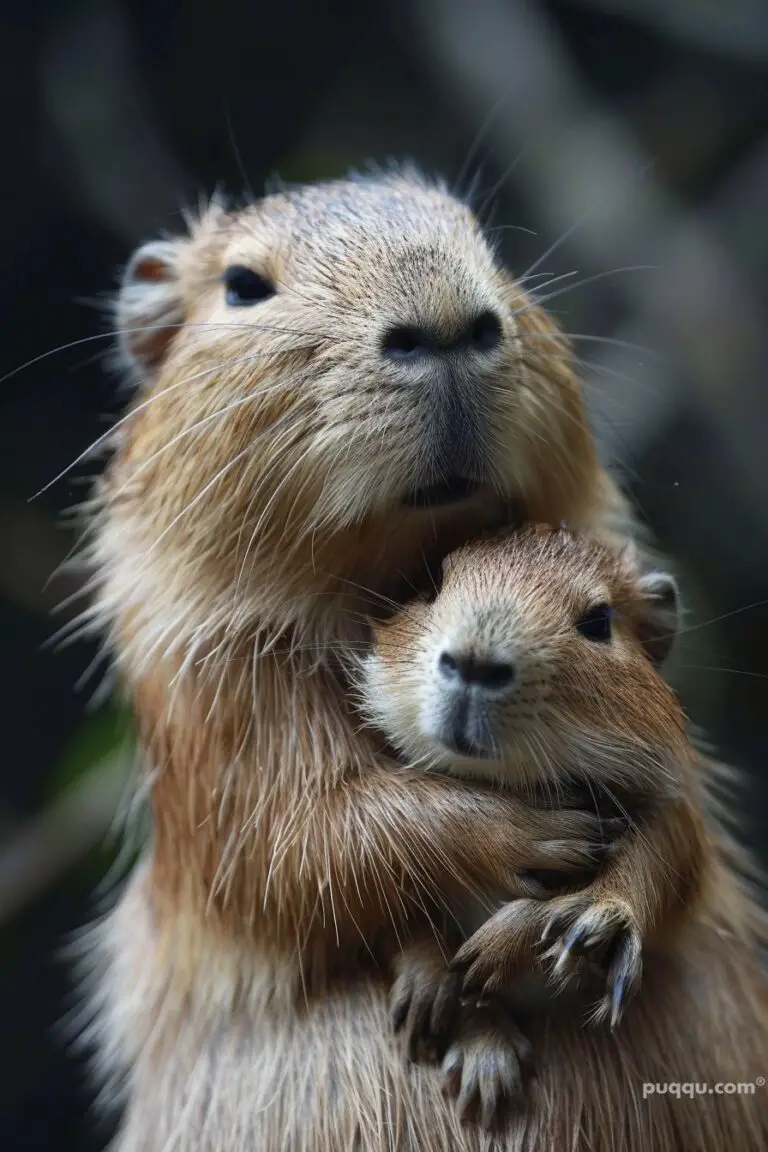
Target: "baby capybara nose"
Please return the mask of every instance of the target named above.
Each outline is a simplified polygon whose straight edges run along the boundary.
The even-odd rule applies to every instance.
[[[460,683],[467,686],[477,686],[482,688],[501,689],[507,687],[513,682],[515,673],[513,665],[508,662],[483,659],[467,653],[443,651],[438,658],[438,669],[443,679]]]

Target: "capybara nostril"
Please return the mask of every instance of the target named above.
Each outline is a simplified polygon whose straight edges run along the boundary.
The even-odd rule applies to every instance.
[[[438,669],[443,679],[458,681],[468,686],[475,685],[485,688],[501,689],[510,685],[514,679],[514,666],[508,662],[480,659],[468,654],[443,651],[438,658]]]

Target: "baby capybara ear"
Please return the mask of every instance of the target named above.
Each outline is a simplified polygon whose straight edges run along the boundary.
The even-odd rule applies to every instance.
[[[639,577],[639,585],[641,596],[641,610],[638,623],[638,635],[648,655],[654,664],[661,665],[669,655],[680,628],[681,608],[678,587],[674,577],[666,572],[654,570]]]

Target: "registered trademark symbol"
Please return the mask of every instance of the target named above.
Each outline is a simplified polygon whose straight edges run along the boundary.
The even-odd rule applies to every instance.
[[[759,1075],[756,1079],[756,1085],[760,1087],[764,1086],[766,1081],[765,1082],[765,1077]]]

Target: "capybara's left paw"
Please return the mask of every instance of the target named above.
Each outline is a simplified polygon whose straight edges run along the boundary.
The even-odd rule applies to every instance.
[[[458,1014],[461,983],[460,976],[447,970],[444,958],[438,948],[430,942],[424,945],[406,948],[395,964],[396,973],[390,994],[390,1011],[394,1030],[404,1034],[409,1058],[413,1060],[433,1060],[441,1058],[451,1037]]]
[[[462,995],[468,999],[479,1000],[513,986],[529,965],[531,954],[541,937],[545,922],[546,910],[552,902],[529,898],[513,900],[505,904],[480,927],[457,952],[448,967],[462,976]]]
[[[465,1006],[462,1024],[443,1061],[444,1093],[456,1099],[460,1118],[464,1123],[478,1123],[487,1130],[491,1130],[501,1122],[510,1108],[524,1108],[526,1082],[532,1073],[532,1047],[502,1004],[483,1006]]]

